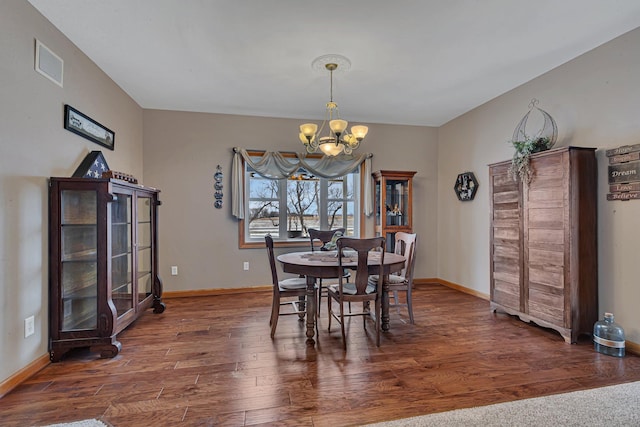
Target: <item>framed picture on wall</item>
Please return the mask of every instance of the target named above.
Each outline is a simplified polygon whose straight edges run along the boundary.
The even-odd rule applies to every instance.
[[[114,150],[115,138],[115,133],[111,130],[94,120],[85,115],[69,105],[65,105],[64,120],[64,128],[93,142],[103,146],[111,150]]]

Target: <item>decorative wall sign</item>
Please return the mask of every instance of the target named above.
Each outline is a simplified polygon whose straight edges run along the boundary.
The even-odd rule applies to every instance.
[[[465,172],[458,175],[454,186],[454,190],[457,196],[460,201],[470,201],[474,198],[478,188],[478,183],[473,173],[471,172]]]
[[[65,105],[64,128],[102,146],[106,147],[111,150],[114,150],[115,138],[115,133],[82,113],[78,111],[69,105]]]
[[[91,151],[84,159],[71,177],[92,178],[102,178],[102,174],[110,169],[101,151]]]
[[[214,197],[215,199],[214,206],[219,209],[223,207],[223,192],[222,194],[223,183],[222,185],[223,175],[222,170],[220,165],[217,165],[216,172],[214,175],[215,184],[214,185],[215,190]]]
[[[606,154],[609,158],[608,175],[609,192],[607,195],[607,200],[625,200],[640,199],[640,144],[636,144],[629,146],[624,146],[613,149],[606,150]]]

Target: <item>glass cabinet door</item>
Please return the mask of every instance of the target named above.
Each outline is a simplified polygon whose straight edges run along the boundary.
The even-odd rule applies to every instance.
[[[153,200],[149,197],[138,195],[137,202],[137,255],[137,303],[141,303],[152,293],[153,275],[152,268],[153,264],[152,229],[152,214]]]
[[[132,223],[132,196],[128,194],[115,193],[114,198],[111,204],[111,239],[112,299],[119,317],[133,309],[133,282]]]
[[[97,328],[97,255],[98,251],[97,242],[97,193],[92,190],[63,190],[60,197],[61,215],[61,286],[60,290],[61,304],[61,331],[92,329]]]
[[[409,217],[407,210],[409,193],[408,190],[408,185],[409,181],[405,179],[403,180],[388,179],[386,182],[386,197],[385,201],[386,221],[386,226],[407,226]]]

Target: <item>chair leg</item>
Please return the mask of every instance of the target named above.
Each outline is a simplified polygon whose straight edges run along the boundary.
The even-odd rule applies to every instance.
[[[399,314],[401,313],[400,306],[399,296],[398,291],[393,291],[394,304],[396,307],[397,313]]]
[[[270,326],[273,324],[274,312],[276,312],[276,306],[280,305],[279,304],[279,300],[278,302],[275,297],[274,295],[272,298],[272,304],[270,318],[269,324]]]
[[[318,293],[317,302],[316,307],[317,305],[317,315],[319,318],[321,309],[322,287],[322,279],[318,279]]]
[[[328,294],[327,297],[327,301],[328,301],[327,305],[328,315],[328,332],[332,331],[331,330],[332,316],[333,318],[332,311],[332,296]]]
[[[375,308],[376,313],[375,318],[376,339],[376,343],[377,347],[380,347],[380,341],[381,319],[381,300],[380,296],[376,299]]]
[[[411,324],[415,324],[412,306],[412,293],[410,288],[409,288],[406,295],[407,301],[407,308],[409,313],[410,323]]]
[[[364,313],[371,310],[369,310],[370,304],[369,306],[369,301],[363,301],[362,310],[363,314]],[[366,324],[367,316],[365,315],[362,316],[363,322],[363,328],[366,332]]]
[[[279,301],[276,301],[276,305],[273,308],[273,313],[271,321],[271,333],[270,335],[272,339],[274,338],[279,316],[280,306],[280,305]]]
[[[344,305],[340,303],[340,317],[341,329],[343,344],[343,348],[346,352],[347,348],[346,337],[345,331],[345,327],[344,322],[345,324],[344,313]]]
[[[348,305],[349,309],[349,313],[352,313],[351,308],[351,303],[349,300]],[[349,283],[349,278],[347,275],[346,280],[346,282]]]

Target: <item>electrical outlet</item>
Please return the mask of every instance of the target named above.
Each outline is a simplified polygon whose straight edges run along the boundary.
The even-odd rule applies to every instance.
[[[178,274],[178,267],[176,266],[171,266],[171,275],[173,276],[177,276]]]
[[[25,335],[25,339],[26,338],[34,334],[35,331],[34,316],[30,316],[24,320]]]
[[[250,270],[249,269],[249,262],[247,261],[246,260],[243,264],[243,269],[246,271]]]

